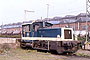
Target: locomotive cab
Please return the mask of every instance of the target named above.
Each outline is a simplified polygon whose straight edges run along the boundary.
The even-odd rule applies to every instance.
[[[42,28],[51,27],[53,24],[46,22],[33,22],[31,23],[26,23],[22,24],[22,37],[37,37],[37,32],[39,28]],[[28,39],[26,40],[22,39],[22,41],[27,41],[28,43]]]

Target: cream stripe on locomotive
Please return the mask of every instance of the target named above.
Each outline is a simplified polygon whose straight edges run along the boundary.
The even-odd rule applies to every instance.
[[[55,38],[43,37],[22,37],[22,40],[41,40],[54,41],[73,41],[73,39],[67,39]]]

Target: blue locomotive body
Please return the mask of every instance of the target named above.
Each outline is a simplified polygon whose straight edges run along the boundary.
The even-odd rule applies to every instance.
[[[37,33],[37,37],[57,37],[57,35],[60,35],[61,37],[61,28],[44,28],[42,29],[38,29]]]
[[[40,29],[36,30],[38,31],[29,32],[25,32],[25,35],[23,32],[22,36],[25,37],[57,37],[57,35],[60,35],[61,37],[61,28],[44,28]]]

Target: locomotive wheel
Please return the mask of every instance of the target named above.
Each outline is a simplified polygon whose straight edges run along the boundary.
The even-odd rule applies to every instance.
[[[62,48],[58,47],[60,48],[56,48],[58,49],[56,50],[58,54],[62,54],[63,53]]]
[[[75,53],[78,49],[76,46],[74,47],[73,47],[72,51],[73,49],[73,53]]]
[[[26,46],[25,45],[21,43],[20,46],[22,48],[26,48]]]

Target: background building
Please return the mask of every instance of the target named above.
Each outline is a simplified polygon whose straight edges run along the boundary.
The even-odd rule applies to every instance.
[[[76,16],[70,15],[66,15],[65,17],[61,17],[47,18],[46,18],[41,21],[46,21],[50,22],[54,24],[53,27],[68,27],[73,28],[74,32],[74,34],[79,35],[80,34],[82,36],[86,34],[86,20],[88,20],[88,33],[90,36],[90,26],[89,28],[90,25],[90,14],[88,19],[86,19],[86,14],[84,13],[80,13],[80,14]],[[32,21],[25,21],[23,22],[19,22],[10,24],[2,25],[0,27],[0,34],[20,34],[21,32],[21,27],[23,26],[20,26],[24,23],[28,23]],[[42,20],[38,20],[36,21],[40,21]]]

